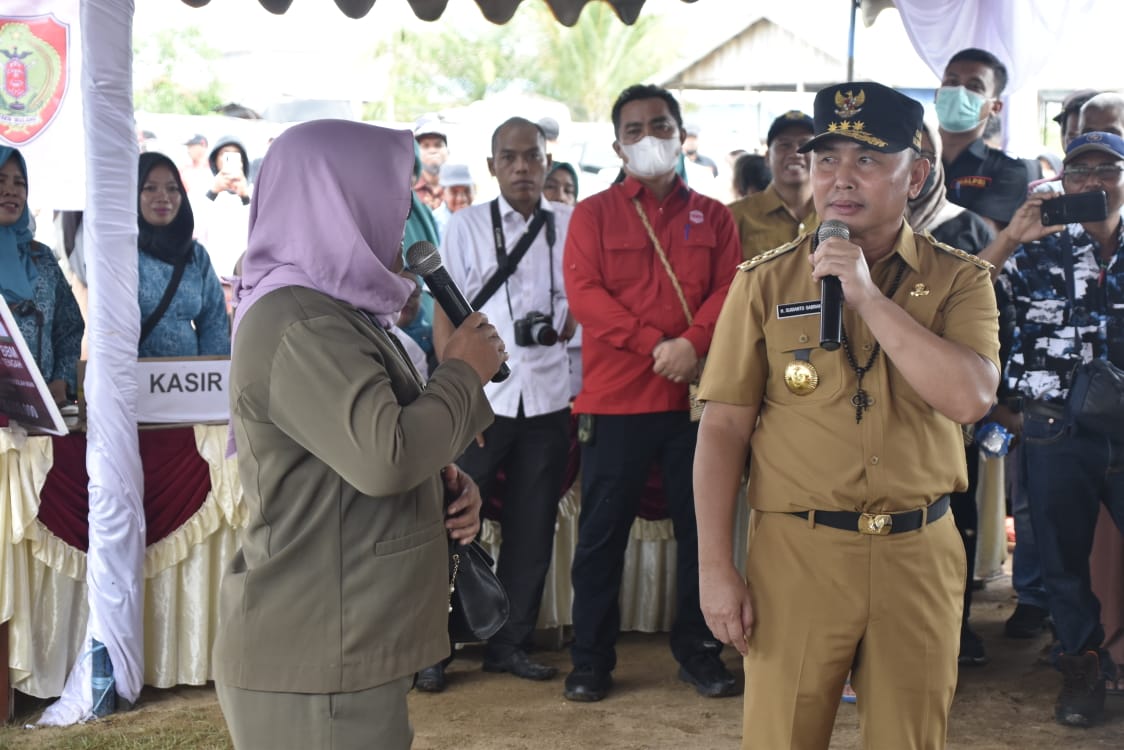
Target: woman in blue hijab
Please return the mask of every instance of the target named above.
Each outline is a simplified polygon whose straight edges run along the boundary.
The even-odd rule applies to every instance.
[[[61,405],[75,399],[77,392],[77,368],[84,328],[82,316],[71,289],[50,249],[33,240],[27,203],[28,185],[26,163],[18,150],[0,146],[0,293],[12,311],[18,326],[56,402]]]

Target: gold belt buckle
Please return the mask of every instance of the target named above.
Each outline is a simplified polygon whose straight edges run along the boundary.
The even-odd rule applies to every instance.
[[[858,530],[861,534],[872,535],[877,535],[881,536],[890,534],[893,525],[892,516],[888,514],[878,514],[862,513],[859,519]]]

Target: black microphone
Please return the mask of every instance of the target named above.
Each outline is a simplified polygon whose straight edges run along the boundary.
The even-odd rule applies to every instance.
[[[824,350],[835,351],[840,347],[842,334],[842,319],[843,297],[840,279],[834,275],[821,278],[820,331],[820,345]],[[822,223],[817,232],[817,244],[829,238],[838,237],[849,240],[849,227],[840,220],[827,220]]]
[[[438,250],[432,243],[423,240],[414,243],[407,249],[405,257],[408,269],[422,277],[437,302],[455,327],[459,327],[474,310],[444,268]],[[510,369],[506,363],[501,363],[500,368],[490,380],[497,383],[506,380],[510,374]]]

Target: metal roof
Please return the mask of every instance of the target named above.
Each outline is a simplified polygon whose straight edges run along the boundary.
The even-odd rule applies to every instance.
[[[607,2],[625,24],[632,25],[638,17],[646,0],[544,0],[560,23],[570,27],[576,24],[586,3],[596,1]],[[522,0],[475,0],[485,18],[496,24],[504,24],[512,18]],[[441,16],[450,0],[407,0],[416,16],[422,20],[435,21]],[[378,0],[333,0],[338,9],[347,16],[356,19],[364,17],[372,8]],[[258,0],[263,7],[273,14],[284,14],[292,4],[294,0]],[[188,6],[199,7],[207,5],[211,0],[182,0]],[[328,0],[316,0],[326,6]],[[694,2],[697,0],[683,0],[683,2]]]

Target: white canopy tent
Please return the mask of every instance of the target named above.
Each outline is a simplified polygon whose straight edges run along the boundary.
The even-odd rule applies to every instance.
[[[89,546],[87,572],[90,599],[87,638],[104,642],[114,667],[117,692],[130,702],[138,698],[143,682],[142,610],[145,525],[134,402],[137,388],[134,371],[139,325],[138,307],[123,302],[137,299],[136,211],[136,172],[119,167],[137,159],[132,100],[132,0],[81,0],[83,72],[81,86],[85,110],[87,197],[84,225],[89,281],[89,362],[85,383],[89,420],[87,464],[90,478]],[[953,50],[973,45],[992,50],[1011,65],[1015,84],[1044,63],[1041,40],[1057,33],[1058,25],[1073,13],[1090,11],[1094,0],[896,0],[919,54],[933,66],[942,64]],[[81,658],[71,672],[60,700],[45,713],[44,723],[70,724],[88,717],[91,709],[90,660]],[[445,0],[409,0],[419,17],[440,16]],[[585,0],[550,2],[561,19],[576,18]],[[476,0],[483,9],[491,8],[501,20],[520,0]],[[335,0],[347,13],[369,10],[375,0]],[[643,4],[640,0],[616,0],[614,4],[626,19]],[[289,0],[260,0],[271,10],[283,12]],[[192,5],[204,5],[207,0],[184,0]]]

